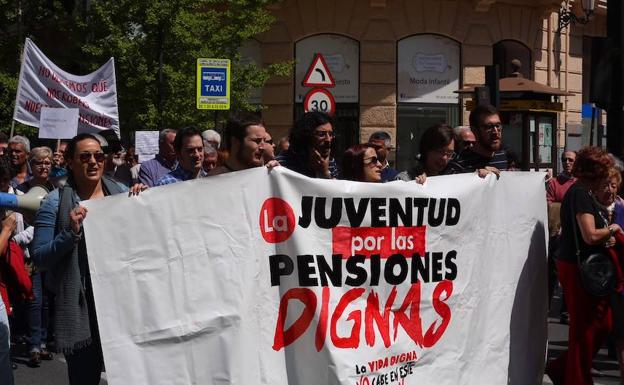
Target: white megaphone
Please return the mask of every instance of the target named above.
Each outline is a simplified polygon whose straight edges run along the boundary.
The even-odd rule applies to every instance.
[[[36,211],[40,208],[41,204],[48,193],[46,188],[39,186],[34,186],[29,190],[27,194],[22,195],[18,195],[7,193],[0,193],[0,208],[17,210],[18,209],[32,211]]]

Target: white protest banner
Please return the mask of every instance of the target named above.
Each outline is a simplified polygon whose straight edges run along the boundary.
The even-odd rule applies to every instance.
[[[428,178],[426,185],[400,182],[376,184],[310,179],[280,167],[269,172],[263,167],[146,190],[138,197],[117,196],[85,203],[90,211],[85,221],[85,233],[108,384],[245,384],[296,385],[339,384],[361,385],[462,384],[541,384],[546,344],[546,206],[543,173],[503,173],[499,180],[492,176],[483,180],[472,174]],[[126,223],[122,231],[110,224]]]
[[[79,110],[76,108],[54,108],[42,107],[41,113],[38,137],[46,139],[70,139],[76,136],[79,116]]]
[[[97,133],[98,131],[112,129],[119,135],[119,119],[116,88],[116,82],[113,58],[97,70],[87,75],[81,76],[70,74],[61,69],[48,59],[30,39],[26,39],[23,55],[13,119],[27,125],[39,127],[42,107],[63,108],[79,108],[79,114],[78,133]]]
[[[136,154],[141,155],[154,155],[158,153],[159,149],[159,143],[158,145],[159,137],[159,131],[135,131],[135,148]]]

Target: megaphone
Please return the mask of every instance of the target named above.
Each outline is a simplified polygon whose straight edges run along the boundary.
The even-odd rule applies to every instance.
[[[0,192],[0,208],[17,210],[18,209],[32,211],[36,211],[40,208],[41,204],[48,193],[46,188],[39,186],[34,186],[29,190],[27,194],[22,195],[18,195]]]

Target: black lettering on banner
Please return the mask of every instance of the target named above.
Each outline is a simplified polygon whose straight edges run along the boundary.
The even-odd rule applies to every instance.
[[[269,261],[271,281],[271,286],[278,286],[280,283],[280,276],[287,276],[293,273],[294,269],[294,264],[292,260],[289,256],[281,254],[278,254],[269,256]]]
[[[386,211],[385,207],[386,203],[386,198],[371,198],[371,227],[386,227]]]
[[[423,225],[424,217],[424,211],[428,204],[428,199],[426,198],[414,198],[413,202],[413,206],[417,209],[418,215],[417,219],[416,226],[421,226]]]
[[[455,260],[457,256],[457,251],[453,250],[449,252],[448,252],[445,258],[445,264],[447,271],[446,269],[445,279],[450,280],[455,280],[457,276],[457,266],[455,262]]]
[[[441,252],[433,252],[432,254],[431,252],[432,266],[431,272],[432,276],[432,281],[437,282],[442,281],[443,279],[442,271],[443,263],[442,265],[443,253]]]
[[[323,255],[317,255],[318,275],[321,281],[321,286],[328,286],[328,277],[331,282],[333,287],[338,287],[342,286],[342,255],[338,254],[334,254],[332,257],[332,266],[330,267],[327,262]]]
[[[412,199],[407,197],[405,200],[405,205],[403,206],[399,200],[394,199],[390,199],[389,204],[389,227],[395,227],[399,226],[398,220],[399,216],[404,227],[412,227],[412,214],[413,216]]]
[[[347,215],[351,227],[360,227],[366,214],[366,210],[368,206],[369,198],[363,198],[359,200],[358,205],[356,210],[353,198],[347,198],[344,202]]]
[[[379,283],[381,258],[379,254],[373,254],[370,258],[370,266],[371,276],[370,285],[373,286],[377,286]]]
[[[355,255],[347,260],[346,267],[348,273],[356,276],[352,277],[350,274],[345,281],[345,285],[355,287],[363,285],[366,281],[367,277],[367,272],[364,266],[365,260],[365,256],[361,255]]]
[[[435,209],[437,198],[430,198],[430,208],[428,218],[428,225],[435,227],[440,226],[444,220],[445,207],[446,203],[446,199],[442,197],[439,201],[437,217],[435,214]]]
[[[313,277],[315,273],[315,267],[311,266],[314,262],[314,256],[309,254],[305,255],[298,255],[297,258],[298,275],[300,286],[305,287],[309,287],[318,286],[318,280]]]
[[[386,261],[384,268],[384,275],[386,282],[392,285],[398,285],[405,281],[407,276],[409,267],[406,259],[403,255],[399,254],[392,254]],[[400,268],[398,275],[396,275],[394,270],[397,264]]]
[[[424,258],[417,253],[412,255],[411,261],[412,259],[411,281],[412,283],[421,282],[426,283],[430,282],[430,267],[429,260],[427,252]]]
[[[452,226],[457,224],[459,220],[460,216],[460,204],[458,200],[454,198],[449,198],[448,201],[446,223],[447,226]]]
[[[328,219],[326,216],[326,198],[322,197],[317,197],[315,205],[315,220],[317,225],[321,228],[326,229],[330,229],[334,227],[338,226],[341,218],[342,210],[342,198],[333,198],[331,203],[330,216]]]
[[[311,222],[311,215],[312,207],[314,199],[310,196],[303,196],[301,200],[301,208],[302,216],[299,217],[298,223],[300,227],[304,228],[308,228]]]

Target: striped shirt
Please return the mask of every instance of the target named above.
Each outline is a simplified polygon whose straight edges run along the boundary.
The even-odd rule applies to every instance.
[[[470,150],[466,149],[459,154],[454,160],[449,163],[449,173],[466,173],[473,172],[479,169],[483,169],[487,166],[494,167],[500,170],[506,170],[508,163],[507,157],[503,149],[495,152],[492,157],[486,157]]]

